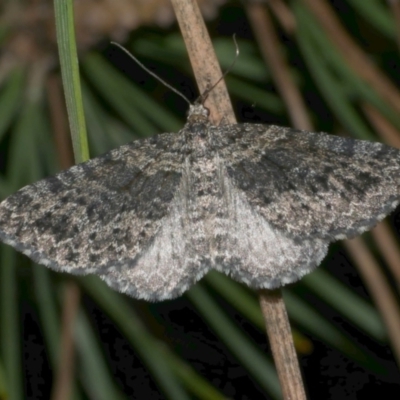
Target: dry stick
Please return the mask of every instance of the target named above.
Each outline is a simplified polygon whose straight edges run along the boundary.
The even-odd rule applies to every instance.
[[[368,248],[360,238],[345,241],[345,246],[353,259],[357,262],[359,269],[365,280],[383,319],[386,326],[394,354],[398,364],[400,367],[400,319],[399,321],[400,310],[395,297],[389,287],[384,276]]]
[[[261,51],[266,63],[269,67],[278,90],[286,105],[293,125],[297,128],[302,129],[311,130],[312,125],[310,120],[300,93],[297,87],[293,85],[289,68],[282,55],[279,45],[279,40],[272,23],[270,16],[262,4],[253,2],[249,2],[246,6],[247,15],[251,24]]]
[[[267,4],[284,30],[289,34],[293,33],[296,29],[296,21],[294,16],[292,12],[286,3],[282,0],[268,0]]]
[[[306,396],[298,362],[297,355],[293,344],[291,330],[285,305],[282,297],[281,290],[260,290],[260,304],[264,316],[268,316],[266,326],[267,331],[280,382],[282,386],[283,399],[304,400]]]
[[[392,274],[395,278],[398,287],[400,287],[400,252],[399,247],[387,223],[383,222],[374,227],[371,232]],[[390,291],[389,284],[386,290]]]
[[[396,37],[397,45],[400,51],[400,1],[398,0],[387,0],[388,3],[391,8],[395,21],[396,33]]]
[[[261,290],[259,295],[275,362],[283,392],[284,399],[305,399],[300,370],[294,347],[289,323],[280,290],[273,291]],[[196,2],[192,0],[171,0],[186,44],[193,69],[199,86],[200,92],[204,92],[207,88],[219,79],[222,74],[203,20]],[[218,123],[224,118],[225,122],[235,123],[234,114],[225,85],[222,81],[210,94],[208,98],[208,104],[210,108],[213,122]]]
[[[77,285],[72,281],[67,281],[64,290],[61,329],[60,352],[57,369],[51,395],[51,400],[70,400],[73,384],[75,353],[75,349],[73,335],[73,330],[80,301],[80,291]],[[60,161],[60,168],[65,169],[73,165],[73,159],[72,146],[69,138],[68,123],[61,82],[60,77],[49,76],[47,83],[47,91],[49,100],[53,130],[55,133],[55,142]]]
[[[80,302],[80,290],[76,284],[72,281],[67,281],[64,288],[64,297],[62,313],[62,325],[60,346],[61,350],[54,384],[52,389],[51,398],[53,400],[70,400],[73,386],[73,381],[75,361],[75,350],[73,330],[75,325],[76,317]]]
[[[348,64],[356,74],[368,82],[387,102],[390,106],[398,112],[400,112],[400,93],[386,76],[382,74],[378,67],[376,67],[370,59],[360,48],[343,28],[332,8],[326,0],[302,0],[313,13],[320,22],[332,42],[336,47],[344,56]]]
[[[285,103],[291,118],[293,125],[301,129],[311,129],[312,125],[307,113],[307,109],[289,71],[289,67],[282,55],[279,45],[279,41],[270,17],[266,11],[260,4],[254,3],[247,3],[247,13],[266,63],[270,67],[272,76],[277,88]],[[285,398],[302,399],[306,397],[301,377],[296,354],[293,345],[290,345],[291,342],[282,339],[291,335],[290,327],[282,299],[271,295],[271,301],[275,308],[279,307],[280,313],[271,314],[271,319],[275,319],[267,324],[267,329],[275,359],[279,358],[282,362],[277,366],[279,376],[280,375],[292,376],[290,384],[283,388]],[[269,304],[262,302],[261,303],[264,315],[270,315]],[[283,361],[291,358],[293,361],[289,363]],[[296,365],[296,369],[292,371],[293,365]]]
[[[368,119],[370,123],[374,128],[378,135],[383,139],[385,143],[397,148],[400,149],[400,134],[399,130],[392,125],[374,106],[368,103],[360,104],[365,115]]]
[[[182,33],[199,89],[201,94],[218,81],[222,75],[222,73],[203,19],[197,4],[195,0],[171,0],[173,5],[178,22]],[[236,121],[233,110],[224,80],[222,80],[210,93],[204,105],[210,108],[210,119],[212,123],[219,124],[223,118],[225,123],[236,123]]]

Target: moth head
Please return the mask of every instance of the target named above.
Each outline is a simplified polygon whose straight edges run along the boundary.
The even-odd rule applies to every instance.
[[[202,104],[198,104],[194,104],[189,106],[188,117],[188,122],[193,123],[207,123],[209,118],[210,112],[208,108],[204,107],[204,105]]]

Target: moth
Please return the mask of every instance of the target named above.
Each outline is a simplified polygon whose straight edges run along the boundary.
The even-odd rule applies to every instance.
[[[382,144],[270,125],[254,124],[211,125],[207,108],[196,102],[190,108],[186,125],[177,133],[165,133],[121,146],[105,154],[23,188],[0,203],[0,239],[25,254],[36,262],[56,270],[76,274],[97,274],[113,288],[134,297],[155,301],[177,297],[213,268],[255,289],[274,288],[293,282],[314,269],[325,256],[330,242],[355,236],[371,228],[398,205],[400,197],[400,151]]]

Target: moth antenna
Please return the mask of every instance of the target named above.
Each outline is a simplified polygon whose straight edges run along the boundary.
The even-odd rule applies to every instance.
[[[111,42],[111,44],[116,46],[126,53],[129,57],[135,61],[140,67],[150,75],[156,79],[160,82],[166,87],[171,90],[182,98],[190,105],[191,105],[191,103],[186,96],[185,96],[180,92],[165,81],[156,74],[150,70],[132,54],[125,48],[121,45],[120,44],[115,42]]]
[[[236,63],[240,53],[238,44],[237,43],[236,38],[236,34],[233,34],[233,40],[235,47],[235,56],[231,64],[225,71],[219,79],[215,83],[196,99],[195,103],[201,102],[199,103],[203,104],[207,98],[209,94],[225,77],[232,69]]]

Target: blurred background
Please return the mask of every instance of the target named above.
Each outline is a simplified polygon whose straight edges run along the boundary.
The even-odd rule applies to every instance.
[[[256,293],[216,272],[212,272],[182,297],[160,303],[138,301],[113,291],[96,277],[72,277],[35,264],[6,245],[0,246],[0,399],[62,399],[67,392],[72,399],[278,399],[280,394]],[[238,121],[283,125],[383,142],[400,148],[400,58],[400,3],[395,0],[291,0],[248,1],[198,0],[223,70],[232,63],[236,51],[232,38],[235,33],[241,54],[226,80]],[[399,398],[400,389],[400,348],[399,297],[400,261],[399,242],[400,214],[398,209],[373,231],[356,240],[334,243],[320,268],[283,292],[309,397],[330,399]],[[188,106],[183,100],[144,71],[109,41],[121,43],[149,68],[193,101],[199,95],[172,8],[168,0],[81,0],[75,2],[75,24],[90,153],[92,157],[130,141],[168,131],[176,132],[183,126]],[[73,161],[59,70],[53,6],[50,0],[2,0],[0,4],[0,199],[25,186],[69,166]]]

